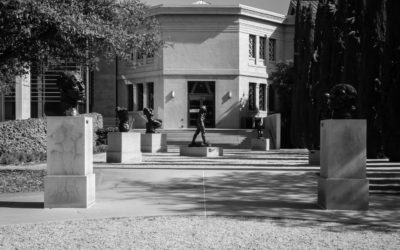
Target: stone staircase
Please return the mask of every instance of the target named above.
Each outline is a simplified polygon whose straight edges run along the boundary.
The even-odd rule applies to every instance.
[[[249,149],[251,146],[251,138],[256,138],[257,134],[255,130],[251,129],[206,129],[206,140],[214,146],[218,146],[229,149]],[[170,129],[156,130],[160,133],[164,133],[167,134],[167,143],[169,147],[178,147],[184,145],[188,145],[192,140],[193,136],[195,132],[195,129],[188,128],[190,129]],[[146,131],[143,129],[135,129],[135,132],[139,132],[143,133]],[[197,142],[201,142],[201,135],[199,134],[196,140]]]
[[[400,195],[400,163],[380,162],[369,162],[367,169],[367,177],[370,182],[370,194],[391,194]]]

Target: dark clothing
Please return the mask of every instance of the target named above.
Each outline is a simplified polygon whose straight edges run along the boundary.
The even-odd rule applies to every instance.
[[[205,127],[204,122],[206,117],[206,113],[207,112],[200,110],[196,121],[196,125],[197,129],[196,130],[192,140],[192,144],[195,144],[195,141],[199,133],[201,133],[201,137],[202,137],[203,144],[207,144],[205,137]]]

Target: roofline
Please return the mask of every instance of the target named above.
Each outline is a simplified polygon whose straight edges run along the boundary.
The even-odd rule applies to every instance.
[[[292,22],[288,21],[287,15],[285,15],[265,10],[245,5],[240,4],[236,5],[185,5],[163,4],[150,7],[149,12],[150,16],[169,15],[234,15],[240,15],[282,24],[291,24]]]

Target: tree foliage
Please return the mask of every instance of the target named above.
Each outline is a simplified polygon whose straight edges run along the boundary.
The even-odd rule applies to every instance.
[[[372,158],[379,157],[385,154],[392,160],[400,160],[400,48],[400,18],[398,14],[400,10],[400,0],[319,0],[317,12],[310,14],[311,5],[307,5],[305,1],[298,0],[296,19],[295,60],[296,79],[293,96],[292,129],[292,143],[297,147],[319,147],[319,121],[323,118],[323,114],[326,107],[324,95],[336,84],[345,83],[353,85],[358,90],[358,117],[367,120],[367,155]],[[307,115],[310,119],[305,120],[303,114]]]
[[[147,11],[148,7],[138,0],[4,0],[0,0],[0,92],[4,92],[9,87],[15,76],[25,73],[32,63],[45,62],[50,59],[55,60],[72,61],[78,63],[88,64],[92,66],[96,64],[99,54],[108,59],[117,57],[121,59],[129,59],[134,49],[143,53],[153,53],[163,43],[160,39],[157,21],[153,18],[148,16]]]

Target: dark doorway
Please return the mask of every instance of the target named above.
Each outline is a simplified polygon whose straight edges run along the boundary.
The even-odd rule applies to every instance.
[[[188,100],[189,106],[188,104],[189,111],[188,109],[189,117],[189,122],[188,127],[196,127],[196,121],[198,114],[200,106],[205,105],[207,108],[207,114],[205,124],[206,127],[211,128],[215,127],[215,81],[188,81]]]

